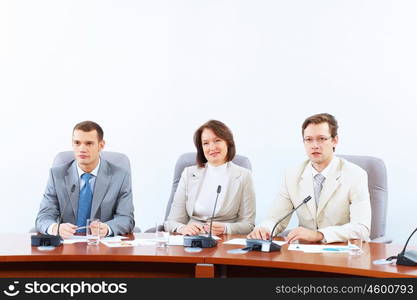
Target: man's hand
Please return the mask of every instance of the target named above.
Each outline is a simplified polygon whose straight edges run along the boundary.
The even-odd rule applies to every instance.
[[[200,233],[204,232],[203,225],[204,224],[196,223],[190,223],[185,226],[180,228],[177,232],[184,235],[197,235]]]
[[[247,238],[250,239],[257,239],[268,240],[270,237],[270,232],[267,228],[261,227],[256,227],[252,232],[248,234]]]
[[[69,223],[61,223],[59,227],[59,234],[62,238],[67,239],[71,237],[75,234],[77,226],[73,224]],[[52,229],[52,233],[55,235],[57,235],[58,224],[55,224]]]
[[[220,235],[225,233],[225,226],[223,223],[219,222],[213,222],[212,225],[212,235]],[[203,228],[206,233],[209,233],[210,231],[210,223],[205,223],[207,224],[204,224]]]
[[[297,240],[301,241],[310,242],[317,242],[321,241],[324,237],[322,233],[317,231],[310,230],[302,227],[297,227],[290,232],[286,238],[285,238],[288,243],[290,243]]]

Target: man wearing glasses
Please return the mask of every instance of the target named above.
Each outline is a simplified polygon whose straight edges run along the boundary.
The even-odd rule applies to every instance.
[[[302,126],[302,132],[305,150],[309,159],[299,166],[287,172],[280,192],[273,204],[266,220],[256,227],[247,237],[254,239],[269,239],[273,227],[278,220],[300,204],[309,195],[313,198],[297,210],[297,214],[300,226],[291,230],[286,239],[289,243],[296,240],[308,242],[324,242],[328,243],[345,241],[352,238],[358,238],[369,240],[371,220],[371,210],[368,186],[367,173],[358,166],[334,155],[335,149],[338,143],[338,125],[334,116],[326,113],[314,115],[306,119]],[[291,215],[277,226],[275,234],[282,232],[288,226]]]

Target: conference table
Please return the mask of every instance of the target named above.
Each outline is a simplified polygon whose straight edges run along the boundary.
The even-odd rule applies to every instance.
[[[58,277],[73,278],[90,278],[107,277],[111,278],[144,277],[190,277],[203,278],[226,277],[378,277],[382,278],[405,277],[417,277],[417,267],[399,266],[395,264],[383,265],[375,265],[372,261],[399,254],[403,247],[399,245],[374,243],[364,243],[364,253],[357,257],[351,256],[347,253],[307,253],[289,250],[287,244],[283,245],[281,251],[268,253],[251,251],[243,254],[231,254],[228,250],[241,248],[244,246],[223,244],[227,240],[245,237],[238,235],[224,235],[216,247],[203,249],[199,252],[188,253],[182,246],[168,246],[164,248],[158,248],[153,245],[113,248],[100,243],[96,246],[90,246],[83,242],[62,245],[50,251],[41,250],[30,245],[30,234],[1,234],[2,242],[0,246],[0,278]],[[154,234],[144,233],[137,233],[126,236],[130,239],[141,238],[152,238]]]

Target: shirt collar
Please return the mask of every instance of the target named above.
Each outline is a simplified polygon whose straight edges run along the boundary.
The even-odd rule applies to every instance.
[[[338,164],[339,158],[335,156],[333,156],[332,160],[326,168],[320,172],[317,171],[313,166],[311,162],[310,161],[310,165],[312,172],[313,179],[318,173],[319,173],[325,177],[323,178],[327,178],[328,174],[332,171],[334,166]]]
[[[91,172],[89,173],[95,177],[97,177],[97,174],[101,163],[101,159],[99,159],[99,162],[94,170]],[[80,177],[85,173],[79,166],[77,162],[77,164],[78,176]]]
[[[225,171],[227,168],[229,164],[228,162],[227,162],[223,164],[218,166],[214,166],[207,162],[207,164],[206,164],[208,169],[215,171]]]

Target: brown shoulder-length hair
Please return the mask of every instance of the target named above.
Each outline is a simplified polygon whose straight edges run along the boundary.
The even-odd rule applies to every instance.
[[[209,129],[213,131],[215,135],[226,142],[228,150],[226,157],[226,162],[232,161],[235,156],[236,152],[235,141],[234,143],[233,135],[231,131],[223,122],[216,120],[209,120],[198,128],[194,134],[194,143],[196,147],[197,151],[196,161],[199,167],[204,167],[207,160],[204,154],[201,137],[202,133],[204,129]]]

